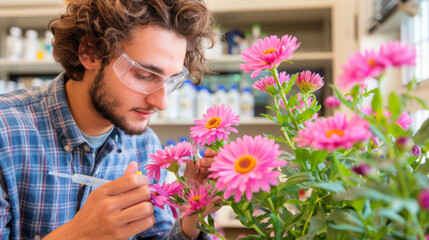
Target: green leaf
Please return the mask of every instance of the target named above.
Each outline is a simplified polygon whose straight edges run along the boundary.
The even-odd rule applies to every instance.
[[[313,182],[314,180],[314,179],[310,174],[310,173],[303,172],[301,173],[296,173],[288,177],[286,182],[283,183],[281,187],[286,187],[304,183],[309,182]]]
[[[382,95],[379,89],[377,87],[374,95],[373,98],[371,105],[373,111],[377,112],[378,116],[382,116],[381,115],[383,112],[383,106]]]
[[[326,158],[329,153],[330,152],[323,150],[325,151],[313,151],[311,154],[310,158],[311,166],[311,170],[314,171],[317,167],[319,164],[324,162]]]
[[[414,142],[418,145],[425,145],[429,140],[429,118],[424,121],[424,122],[416,133],[413,138],[414,138]]]
[[[278,217],[272,213],[270,215],[270,220],[272,224],[275,238],[277,240],[281,240],[282,238],[282,223]]]
[[[361,227],[356,226],[347,224],[342,224],[338,225],[330,224],[329,226],[334,229],[336,230],[345,231],[349,231],[359,233],[364,233],[365,231],[366,230]]]
[[[310,184],[314,187],[315,187],[326,190],[330,192],[338,193],[343,192],[345,191],[344,187],[341,182],[321,182],[317,183],[314,183]]]
[[[310,227],[309,231],[310,233],[314,233],[324,228],[326,223],[326,220],[320,216],[316,215],[318,216],[313,216],[310,220]]]
[[[405,220],[398,214],[394,211],[391,210],[393,209],[383,208],[377,213],[381,216],[395,221],[402,225],[406,224],[405,223]]]
[[[389,96],[389,109],[392,115],[392,119],[393,121],[397,120],[397,119],[402,112],[402,109],[403,105],[401,100],[398,95],[394,92],[391,92]]]
[[[299,165],[302,171],[308,171],[307,162],[310,158],[310,154],[311,155],[309,150],[305,148],[296,148],[294,151],[296,157],[294,161]]]
[[[331,85],[332,88],[336,94],[337,97],[341,102],[343,104],[349,108],[352,109],[354,108],[352,103],[344,98],[340,91],[333,85]]]
[[[416,96],[412,95],[413,94],[406,93],[405,95],[404,93],[404,97],[408,98],[409,99],[417,101],[424,109],[428,110],[429,108],[425,102],[425,101]]]

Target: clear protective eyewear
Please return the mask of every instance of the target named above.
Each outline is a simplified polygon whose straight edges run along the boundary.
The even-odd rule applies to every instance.
[[[167,89],[167,93],[170,93],[179,87],[187,78],[189,71],[183,66],[183,71],[179,74],[171,77],[167,77],[148,69],[141,66],[124,53],[123,52],[113,65],[113,68],[120,81],[128,87],[140,93],[145,94],[149,94],[154,92],[164,87],[168,88]]]

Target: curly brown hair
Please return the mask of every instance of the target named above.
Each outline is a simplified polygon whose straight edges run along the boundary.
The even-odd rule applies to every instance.
[[[106,66],[113,58],[119,54],[119,50],[123,48],[123,43],[130,40],[133,29],[140,26],[156,25],[166,29],[186,38],[187,46],[184,64],[199,84],[203,75],[209,71],[205,64],[204,52],[202,46],[203,39],[208,39],[213,45],[214,41],[213,21],[204,0],[74,0],[69,3],[65,12],[61,16],[50,21],[49,26],[54,35],[53,47],[55,59],[64,67],[67,76],[74,80],[82,80],[85,69],[79,60],[79,44],[83,44],[88,53],[102,62],[102,66]]]

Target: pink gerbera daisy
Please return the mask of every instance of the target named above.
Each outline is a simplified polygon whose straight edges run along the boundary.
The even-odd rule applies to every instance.
[[[364,141],[373,135],[369,129],[369,123],[355,114],[348,122],[346,115],[342,115],[338,113],[334,116],[323,119],[318,119],[314,122],[306,122],[305,124],[306,128],[299,131],[298,135],[295,139],[299,147],[309,146],[309,145],[318,150],[322,150],[324,149],[330,151],[343,147],[346,149],[350,149],[353,145],[355,143]]]
[[[323,77],[316,73],[311,73],[313,72],[306,70],[308,71],[304,71],[300,72],[295,83],[298,88],[303,92],[306,93],[310,93],[315,91],[321,88],[324,84]]]
[[[380,76],[391,64],[389,60],[385,57],[381,55],[373,50],[369,51],[365,51],[365,55],[358,51],[354,56],[348,58],[348,64],[342,66],[343,73],[339,77],[338,86],[348,89],[358,83],[362,84],[366,78],[375,78]]]
[[[194,143],[199,144],[202,148],[206,144],[210,145],[218,140],[228,140],[228,135],[232,132],[237,133],[237,130],[232,127],[232,125],[238,125],[239,116],[234,113],[230,108],[223,104],[220,106],[216,105],[208,109],[206,114],[203,115],[203,119],[199,119],[194,121],[197,125],[190,128],[191,132],[190,134],[194,141]]]
[[[158,208],[164,209],[164,205],[168,205],[173,213],[173,217],[176,218],[178,217],[176,209],[177,208],[181,207],[172,202],[169,198],[177,194],[182,195],[180,191],[184,188],[182,184],[177,182],[174,182],[169,184],[165,183],[161,186],[157,184],[150,185],[151,191],[151,200],[150,200],[154,205],[156,207],[160,207]]]
[[[181,142],[174,146],[169,146],[162,150],[161,149],[156,151],[156,154],[151,154],[148,156],[154,160],[149,162],[145,167],[148,171],[148,177],[152,180],[154,175],[156,180],[159,180],[160,176],[160,169],[166,169],[170,171],[175,172],[179,169],[181,164],[187,161],[186,157],[190,157],[191,155],[192,145],[187,142]]]
[[[217,200],[216,191],[212,184],[207,183],[209,182],[202,183],[202,184],[196,181],[192,180],[188,180],[188,185],[192,187],[189,192],[185,194],[184,199],[187,204],[181,208],[183,209],[182,217],[185,216],[195,214],[193,213],[203,212],[207,206]]]
[[[283,36],[280,40],[277,36],[273,35],[274,36],[266,37],[263,39],[259,39],[258,43],[247,49],[241,54],[243,55],[242,60],[247,63],[240,65],[241,69],[244,69],[246,73],[253,71],[251,78],[257,77],[261,71],[266,70],[272,69],[278,65],[285,60],[291,59],[291,54],[301,45],[295,41],[297,41],[296,37],[287,35]]]
[[[267,92],[266,89],[267,86],[272,86],[276,87],[277,85],[276,81],[274,77],[270,75],[269,75],[262,77],[259,81],[255,81],[253,85],[253,87],[264,92]],[[282,86],[283,82],[285,82],[289,81],[290,77],[290,75],[286,75],[286,72],[280,72],[278,78],[279,78],[279,82]]]
[[[412,66],[416,64],[415,60],[416,58],[416,50],[414,47],[403,44],[399,41],[392,41],[384,44],[380,47],[380,55],[388,59],[393,66],[401,66],[405,65]]]
[[[254,138],[246,135],[242,138],[237,138],[235,142],[225,144],[223,148],[215,158],[215,161],[209,170],[213,172],[210,176],[217,179],[216,186],[217,190],[225,190],[224,197],[227,198],[234,194],[235,201],[239,202],[244,192],[249,202],[252,198],[252,193],[261,190],[266,191],[270,191],[270,185],[278,186],[278,177],[282,174],[274,169],[286,165],[286,160],[276,160],[283,153],[279,149],[279,145],[275,144],[274,140],[259,135]]]

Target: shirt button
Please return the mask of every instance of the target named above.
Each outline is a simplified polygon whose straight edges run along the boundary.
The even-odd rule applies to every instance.
[[[90,148],[88,145],[84,145],[84,150],[88,152],[90,152],[91,149]]]
[[[34,240],[41,240],[42,239],[40,235],[38,234],[36,234],[33,239]]]
[[[64,149],[66,152],[70,151],[71,147],[69,145],[65,145],[64,148]]]

